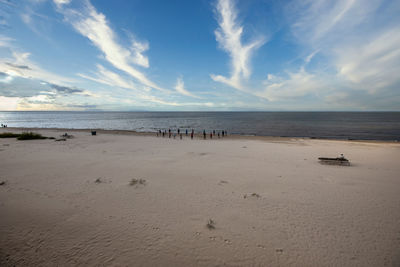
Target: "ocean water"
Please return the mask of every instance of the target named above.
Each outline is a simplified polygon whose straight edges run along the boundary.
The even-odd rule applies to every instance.
[[[154,132],[160,129],[193,129],[197,132],[214,130],[218,131],[225,130],[232,134],[267,136],[298,137],[308,137],[338,139],[379,140],[400,140],[400,112],[0,112],[0,123],[6,124],[10,127],[43,128],[105,129],[120,130],[132,130],[142,132]]]

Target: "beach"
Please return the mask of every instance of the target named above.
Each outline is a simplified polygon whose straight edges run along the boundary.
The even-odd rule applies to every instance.
[[[201,136],[178,138],[157,137],[155,133],[137,133],[126,131],[98,131],[95,137],[87,130],[33,129],[45,136],[58,138],[66,132],[74,137],[64,141],[0,139],[0,180],[5,182],[0,188],[0,266],[267,266],[400,266],[400,144],[395,142],[323,140],[316,139],[232,136],[202,140]],[[350,166],[321,165],[317,157],[336,157],[342,153],[350,160]],[[0,132],[20,132],[24,129],[1,128]]]

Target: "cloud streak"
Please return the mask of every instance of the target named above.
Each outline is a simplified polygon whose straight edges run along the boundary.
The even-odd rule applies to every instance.
[[[182,77],[178,77],[175,87],[175,90],[179,93],[183,95],[195,98],[199,98],[199,97],[193,94],[185,89],[184,82]]]
[[[117,36],[110,26],[104,14],[98,12],[95,8],[89,1],[86,1],[82,8],[78,10],[65,7],[65,4],[61,5],[59,3],[57,10],[64,15],[65,20],[71,24],[77,32],[86,37],[102,52],[106,60],[116,68],[128,74],[139,82],[144,85],[161,91],[166,91],[157,85],[146,77],[146,75],[131,65],[134,64],[144,67],[149,67],[148,58],[143,54],[148,48],[148,43],[141,43],[137,41],[133,41],[132,46],[129,48],[124,47],[117,42]]]
[[[216,11],[218,15],[219,28],[215,32],[216,39],[221,49],[228,53],[231,59],[231,76],[227,77],[220,75],[216,75],[212,74],[211,77],[214,81],[223,83],[240,90],[245,90],[242,81],[249,78],[251,73],[250,62],[251,57],[254,52],[265,43],[265,39],[263,37],[259,37],[252,41],[246,44],[242,43],[243,26],[240,25],[237,20],[237,11],[232,1],[230,0],[219,0],[216,7]]]

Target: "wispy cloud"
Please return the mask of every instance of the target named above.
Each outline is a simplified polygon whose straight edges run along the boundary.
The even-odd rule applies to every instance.
[[[98,12],[95,8],[89,1],[85,1],[85,3],[81,9],[77,9],[67,8],[66,5],[59,5],[57,10],[63,14],[66,21],[67,21],[82,35],[88,38],[103,54],[106,60],[116,68],[127,73],[143,85],[163,91],[163,89],[147,78],[145,74],[131,65],[134,64],[144,67],[149,67],[148,58],[143,54],[148,48],[148,44],[134,41],[131,47],[129,48],[123,46],[117,42],[117,35],[110,27],[105,15]]]
[[[11,42],[15,40],[11,38],[3,35],[0,35],[0,47],[9,47],[11,46]]]
[[[75,82],[75,80],[70,78],[61,76],[52,72],[50,72],[42,68],[37,64],[29,59],[31,53],[27,52],[22,52],[12,51],[12,58],[0,58],[0,72],[3,72],[9,75],[9,76],[26,78],[30,79],[31,78],[45,81],[50,83],[63,84],[70,84]],[[11,46],[8,47],[13,50]]]
[[[199,97],[193,94],[185,89],[184,82],[182,77],[178,77],[177,80],[175,87],[176,91],[181,94],[187,96],[196,98],[200,98]]]
[[[56,7],[61,7],[63,5],[69,4],[71,1],[72,0],[54,0],[54,3],[58,6]]]
[[[86,79],[111,86],[117,86],[123,88],[136,90],[138,88],[137,87],[131,80],[125,79],[118,74],[105,68],[105,67],[99,64],[97,66],[97,71],[96,73],[92,75],[88,75],[80,73],[76,74],[79,76]]]
[[[335,63],[340,77],[351,82],[353,88],[361,90],[366,90],[370,93],[375,93],[383,89],[390,87],[395,87],[399,88],[400,84],[400,55],[400,27],[395,27],[376,36],[372,36],[367,41],[356,46],[347,46],[339,47],[334,51],[338,57]]]
[[[276,101],[295,100],[305,96],[309,94],[313,94],[324,91],[327,87],[322,77],[308,72],[302,67],[299,71],[293,72],[289,72],[287,77],[279,77],[272,75],[268,75],[268,79],[263,82],[265,89],[257,95],[266,99],[270,101]]]
[[[295,42],[308,56],[304,58],[304,64],[296,71],[286,70],[287,75],[279,75],[273,79],[268,79],[264,82],[265,90],[257,95],[272,101],[296,99],[301,102],[306,96],[311,96],[322,101],[326,101],[329,106],[338,106],[348,102],[355,97],[359,100],[357,107],[361,108],[366,105],[372,106],[372,98],[366,95],[371,94],[377,96],[378,92],[387,98],[389,95],[400,100],[398,95],[390,94],[390,90],[396,90],[400,85],[400,78],[396,73],[400,73],[400,18],[396,15],[400,10],[400,3],[385,3],[376,0],[366,1],[355,0],[323,1],[302,1],[294,0],[288,6],[287,15]],[[312,59],[315,66],[323,66],[324,68],[308,69]],[[385,16],[395,18],[387,24]]]
[[[222,49],[230,55],[231,61],[231,76],[227,77],[220,75],[216,75],[212,74],[211,77],[214,81],[224,83],[232,87],[240,90],[244,90],[244,86],[242,82],[243,79],[248,79],[251,73],[250,64],[250,60],[253,52],[265,43],[265,39],[261,37],[256,38],[252,41],[246,44],[242,44],[243,25],[242,27],[237,20],[237,11],[232,0],[219,0],[216,7],[216,11],[218,14],[218,19],[219,27],[215,32],[216,39]]]

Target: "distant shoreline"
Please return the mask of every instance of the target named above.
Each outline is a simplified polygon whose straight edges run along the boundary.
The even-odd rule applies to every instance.
[[[224,137],[225,138],[220,137],[220,139],[245,139],[252,140],[275,141],[291,141],[299,139],[315,140],[332,141],[358,142],[373,143],[389,143],[397,144],[400,142],[397,140],[385,140],[363,139],[342,139],[328,138],[308,136],[274,136],[250,135],[241,134],[231,133],[233,134],[228,133],[228,136]],[[84,132],[96,131],[97,133],[108,134],[126,135],[145,136],[156,136],[157,132],[140,132],[132,130],[103,129],[97,128],[93,129],[83,128],[43,128],[35,127],[31,128],[25,127],[8,127],[4,128],[0,128],[2,132],[7,130],[22,131],[50,131],[65,132],[69,131]],[[195,138],[202,138],[202,132],[195,132]],[[185,129],[181,129],[183,136],[185,136]],[[219,138],[213,135],[213,139],[217,139]],[[209,131],[207,134],[207,139],[209,139]],[[190,139],[190,131],[188,136]],[[168,136],[164,137],[168,139]]]

